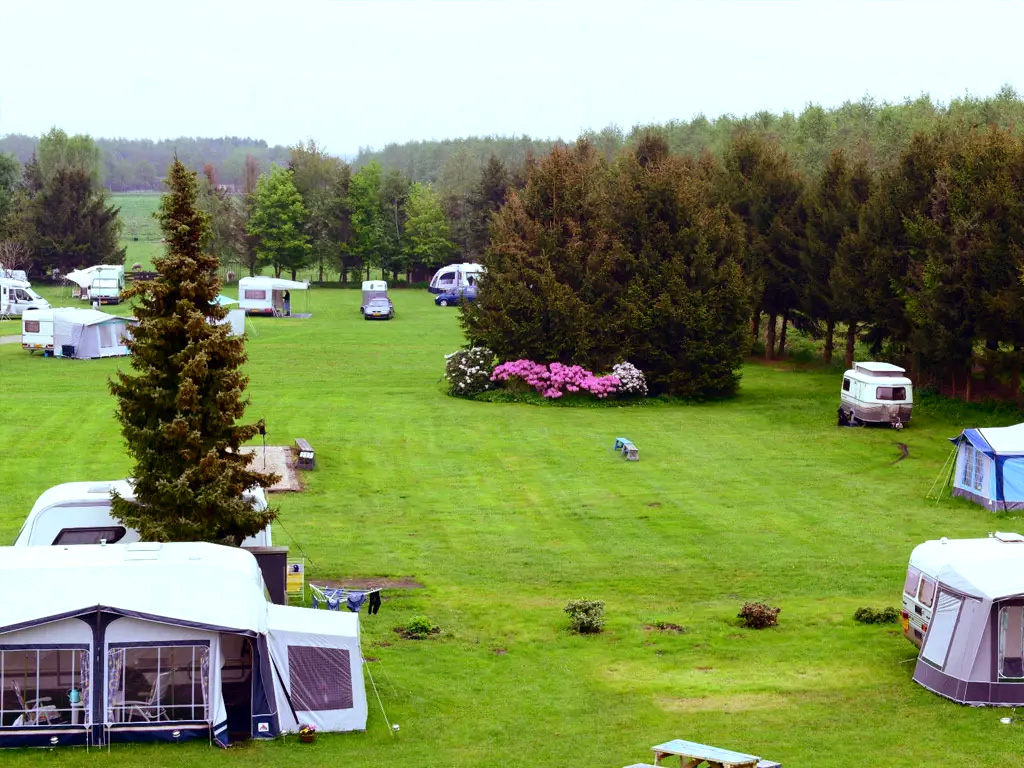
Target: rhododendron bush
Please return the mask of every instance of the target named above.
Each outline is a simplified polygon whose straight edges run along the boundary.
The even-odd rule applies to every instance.
[[[546,365],[522,359],[498,365],[491,376],[492,381],[506,381],[514,376],[527,383],[546,398],[560,398],[566,393],[587,392],[600,399],[615,393],[619,385],[619,380],[615,375],[598,376],[580,366],[574,365],[567,366],[557,362]]]
[[[450,395],[456,396],[469,397],[485,391],[491,387],[491,375],[495,365],[495,353],[485,347],[474,347],[470,349],[459,350],[446,356],[445,377]]]

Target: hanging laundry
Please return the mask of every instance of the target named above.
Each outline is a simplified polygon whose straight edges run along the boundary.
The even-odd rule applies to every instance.
[[[381,598],[379,589],[369,593],[368,614],[372,615],[377,614],[381,606]]]
[[[348,593],[346,602],[348,609],[352,612],[359,612],[366,599],[365,593],[361,592],[352,592]]]

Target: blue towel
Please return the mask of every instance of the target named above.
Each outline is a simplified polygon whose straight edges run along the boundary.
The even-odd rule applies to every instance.
[[[366,598],[365,593],[359,592],[350,592],[347,597],[347,607],[352,612],[359,612]]]

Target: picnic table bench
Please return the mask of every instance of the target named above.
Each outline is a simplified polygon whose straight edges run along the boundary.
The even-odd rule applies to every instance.
[[[298,454],[298,458],[296,466],[300,469],[311,470],[315,469],[315,451],[307,440],[302,438],[296,438],[295,443]]]
[[[638,449],[629,438],[621,437],[616,437],[613,449],[617,452],[621,451],[622,455],[626,460],[635,461],[639,461]]]
[[[757,756],[737,752],[699,743],[677,739],[652,747],[655,754],[654,766],[660,766],[663,758],[673,756],[679,756],[681,768],[695,768],[705,763],[712,768],[782,768],[779,763],[761,759]]]

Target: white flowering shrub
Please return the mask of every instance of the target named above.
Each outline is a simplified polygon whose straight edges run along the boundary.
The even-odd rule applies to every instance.
[[[648,395],[648,390],[644,374],[637,368],[629,362],[622,362],[613,366],[612,373],[619,381],[618,393],[642,397]]]
[[[467,350],[459,350],[446,356],[446,362],[444,378],[447,382],[449,394],[455,396],[470,397],[490,389],[493,385],[491,377],[495,367],[496,359],[494,352],[484,347],[474,347]]]

